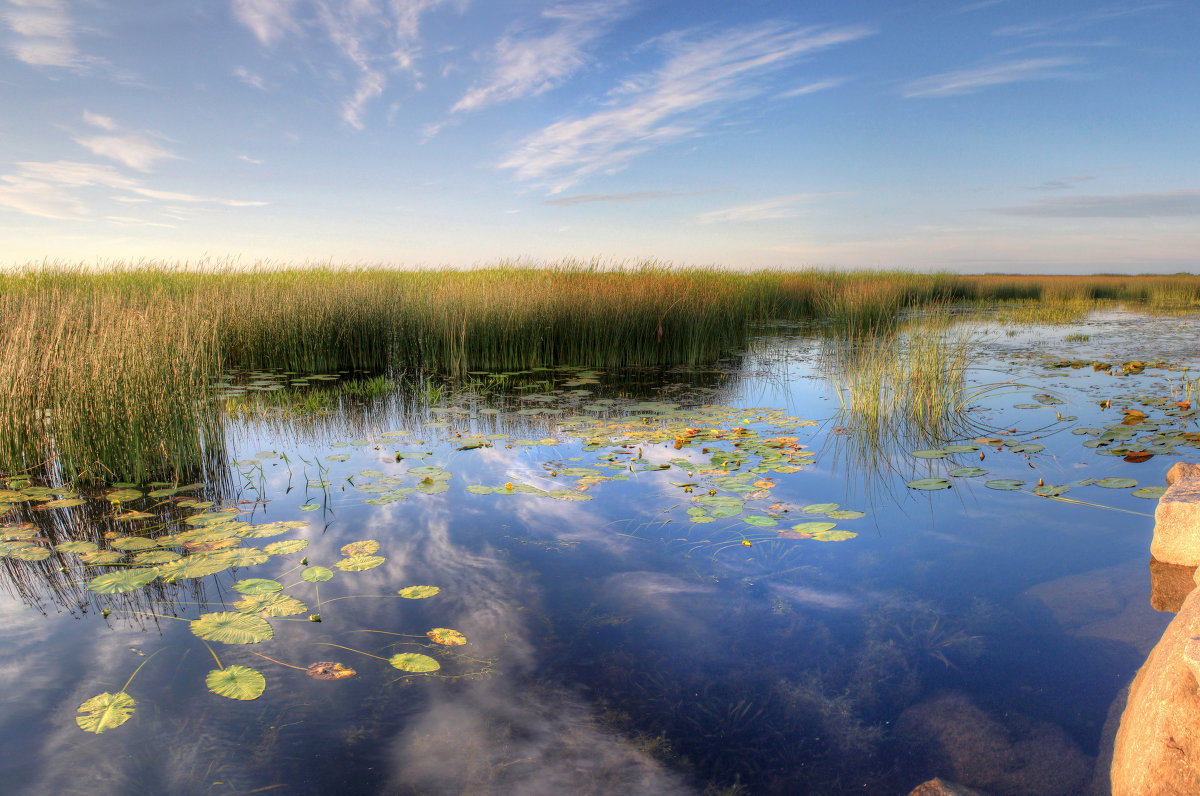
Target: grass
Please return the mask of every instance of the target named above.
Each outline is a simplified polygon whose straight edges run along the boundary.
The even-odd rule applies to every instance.
[[[1034,318],[1037,312],[1078,313],[1100,300],[1137,302],[1146,307],[1176,308],[1200,305],[1200,279],[1193,277],[982,277],[878,271],[841,272],[816,270],[739,272],[674,268],[655,263],[613,268],[569,261],[549,268],[510,263],[469,270],[409,270],[329,267],[232,269],[145,263],[100,268],[31,266],[0,275],[0,414],[8,432],[0,437],[0,471],[37,473],[53,481],[191,480],[222,447],[221,416],[205,389],[224,370],[272,368],[302,372],[350,370],[384,373],[405,369],[461,374],[469,370],[512,371],[569,364],[597,367],[703,365],[745,344],[749,324],[771,320],[812,321],[857,334],[892,332],[908,309],[952,303],[1020,306]]]

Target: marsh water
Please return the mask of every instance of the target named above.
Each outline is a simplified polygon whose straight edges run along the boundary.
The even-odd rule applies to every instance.
[[[810,329],[764,329],[745,349],[703,370],[568,369],[469,374],[450,381],[412,373],[393,390],[342,394],[297,410],[300,399],[358,379],[362,374],[230,373],[213,395],[232,409],[206,482],[67,491],[18,480],[7,483],[0,662],[0,787],[5,794],[410,793],[552,794],[601,793],[900,794],[937,775],[1001,795],[1101,793],[1105,738],[1122,708],[1118,698],[1171,618],[1172,593],[1189,575],[1149,562],[1155,500],[1171,463],[1200,458],[1185,368],[1199,363],[1194,321],[1112,312],[1068,326],[977,326],[965,385],[971,405],[935,430],[897,418],[888,429],[858,429],[843,407],[825,339]],[[265,615],[272,637],[246,644],[202,636],[201,615]],[[101,693],[131,696],[133,715],[98,734],[82,729],[80,706]],[[266,688],[257,699],[229,699],[209,691],[208,674],[240,665],[261,673]],[[304,670],[315,662],[339,663],[355,675],[317,680]],[[121,584],[96,578],[134,570],[154,580]]]

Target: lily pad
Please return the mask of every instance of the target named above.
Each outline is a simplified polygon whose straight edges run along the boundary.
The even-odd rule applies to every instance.
[[[349,543],[341,547],[341,554],[346,557],[365,556],[370,555],[379,551],[380,547],[379,543],[375,540],[363,540]]]
[[[458,646],[467,644],[466,637],[460,632],[456,630],[445,628],[434,628],[426,632],[427,637],[433,642],[440,645],[449,646]]]
[[[840,509],[835,511],[827,512],[825,515],[833,519],[858,519],[866,516],[865,512],[854,510],[844,509]]]
[[[231,665],[224,668],[210,671],[206,677],[206,684],[210,691],[226,698],[241,700],[250,700],[257,699],[264,692],[266,685],[265,677],[259,672],[253,669],[238,665]]]
[[[911,455],[918,458],[933,459],[939,459],[944,458],[949,455],[950,451],[943,449],[925,449],[923,450],[918,450],[910,451]]]
[[[321,507],[320,503],[311,502],[303,504],[299,507],[301,511],[311,512],[319,510]]]
[[[283,585],[277,581],[269,579],[257,578],[240,580],[232,586],[233,590],[246,595],[258,595],[282,591]]]
[[[352,677],[356,675],[355,670],[338,662],[328,662],[322,661],[310,664],[306,670],[306,674],[310,677],[321,680],[337,680]]]
[[[804,513],[815,514],[825,514],[839,509],[839,504],[835,503],[819,503],[806,506],[801,509]]]
[[[1069,485],[1044,485],[1033,488],[1034,494],[1045,497],[1055,497],[1063,494],[1070,490]]]
[[[330,580],[333,576],[333,572],[327,568],[319,566],[313,566],[308,568],[302,573],[301,577],[305,580],[311,583],[316,583]]]
[[[986,474],[988,470],[974,466],[967,466],[950,470],[948,474],[953,477],[974,477]]]
[[[298,552],[304,549],[309,545],[308,540],[299,539],[281,541],[268,544],[263,548],[263,552],[269,555],[281,556]]]
[[[96,593],[105,594],[121,593],[136,590],[148,584],[158,576],[157,570],[148,568],[131,568],[98,576],[87,583],[87,589]]]
[[[1148,499],[1158,499],[1164,495],[1168,487],[1162,486],[1152,486],[1150,487],[1144,487],[1134,490],[1130,494],[1136,497]]]
[[[273,630],[268,622],[260,617],[244,613],[226,611],[205,614],[190,622],[191,631],[202,639],[229,644],[248,644],[273,639]]]
[[[384,563],[385,557],[375,556],[361,555],[348,557],[335,563],[335,566],[344,571],[363,571],[375,568]]]
[[[1132,488],[1137,487],[1138,483],[1135,479],[1122,477],[1107,477],[1096,481],[1096,485],[1107,488],[1118,489]]]
[[[792,531],[808,534],[829,531],[836,527],[836,523],[832,522],[818,521],[805,522],[792,526]]]
[[[424,599],[434,596],[440,592],[440,588],[436,586],[424,585],[412,586],[399,590],[398,594],[404,598],[413,599]]]
[[[859,534],[853,532],[842,530],[830,530],[826,531],[817,531],[810,534],[814,540],[831,542],[842,541],[854,538]]]
[[[77,708],[76,722],[81,729],[97,734],[119,726],[127,721],[135,712],[135,700],[124,691],[115,693],[104,692],[87,700]]]
[[[743,521],[751,525],[762,527],[774,527],[778,525],[778,521],[771,517],[763,515],[749,515],[743,518]]]
[[[1017,490],[1026,482],[1014,479],[994,479],[985,482],[985,486],[991,489],[1008,491]]]
[[[945,479],[939,478],[923,478],[907,482],[907,486],[914,489],[931,491],[949,488],[952,486],[951,482]]]
[[[440,670],[440,663],[432,657],[417,653],[401,653],[392,656],[388,662],[395,668],[405,672],[422,673]]]

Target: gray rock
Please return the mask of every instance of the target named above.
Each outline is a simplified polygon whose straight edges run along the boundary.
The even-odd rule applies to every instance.
[[[1200,466],[1177,463],[1168,474],[1169,479],[1173,479],[1165,494],[1160,498],[1155,513],[1155,528],[1150,551],[1152,556],[1162,562],[1186,566],[1200,566]]]
[[[919,785],[910,792],[909,796],[987,796],[983,792],[939,778],[935,778]]]

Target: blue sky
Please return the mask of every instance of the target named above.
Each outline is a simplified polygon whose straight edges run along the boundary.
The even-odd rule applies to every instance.
[[[592,0],[561,2],[457,0],[0,0],[0,262],[218,259],[465,266],[507,258],[637,260],[735,267],[866,267],[1029,272],[1200,271],[1200,2],[1059,0],[760,1]]]

